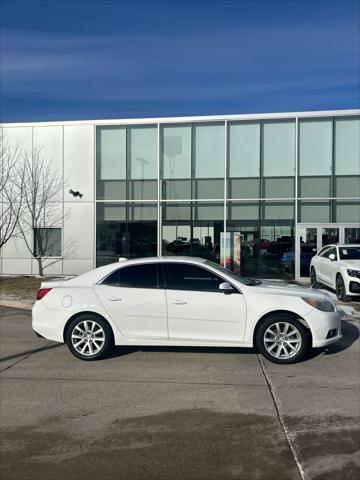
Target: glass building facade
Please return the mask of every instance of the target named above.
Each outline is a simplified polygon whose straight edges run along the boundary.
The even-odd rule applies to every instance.
[[[120,257],[131,258],[158,255],[186,255],[203,257],[219,263],[242,275],[272,278],[307,276],[310,258],[322,245],[332,242],[359,242],[360,220],[360,115],[309,116],[290,113],[289,117],[277,115],[256,118],[226,117],[222,120],[202,117],[190,121],[179,119],[166,119],[152,123],[96,125],[96,267],[115,261]]]

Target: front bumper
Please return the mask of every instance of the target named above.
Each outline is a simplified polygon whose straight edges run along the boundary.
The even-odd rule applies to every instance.
[[[306,321],[310,328],[312,335],[312,345],[314,348],[323,347],[337,342],[342,338],[341,327],[341,315],[339,311],[331,312],[323,312],[319,310],[314,308],[305,318]],[[329,333],[332,330],[336,330],[335,335],[330,338],[327,338]]]
[[[351,276],[347,275],[345,284],[346,286],[347,295],[352,296],[359,296],[360,294],[360,280],[356,277]]]

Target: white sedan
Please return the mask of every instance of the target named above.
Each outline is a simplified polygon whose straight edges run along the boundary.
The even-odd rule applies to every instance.
[[[85,360],[94,360],[104,356],[114,345],[168,346],[255,347],[268,359],[277,363],[293,363],[303,358],[311,347],[322,347],[338,341],[341,337],[341,322],[340,315],[332,301],[326,294],[295,285],[284,285],[240,277],[214,263],[204,259],[189,257],[157,257],[145,259],[127,260],[101,267],[72,279],[58,282],[46,282],[41,285],[32,314],[32,323],[35,333],[50,340],[67,343],[69,349],[75,356]]]
[[[360,245],[355,245],[346,244],[344,245],[328,245],[320,250],[311,260],[310,269],[310,278],[312,287],[317,288],[322,284],[334,289],[339,300],[344,301],[349,300],[349,296],[360,296]]]

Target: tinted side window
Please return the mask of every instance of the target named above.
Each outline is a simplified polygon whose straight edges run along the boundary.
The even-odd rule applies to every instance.
[[[219,291],[219,284],[225,281],[215,274],[203,268],[183,263],[165,263],[166,283],[167,288],[177,290],[209,291]]]
[[[135,265],[121,268],[114,272],[105,279],[102,284],[128,288],[158,288],[159,284],[158,279],[158,271],[157,264],[146,264],[142,265]]]
[[[335,256],[335,258],[337,258],[337,254],[336,249],[335,247],[328,249],[323,256],[326,258],[330,258],[328,257],[332,254],[336,255]]]
[[[319,252],[318,256],[322,256],[320,257],[326,256],[327,252],[328,254],[329,248],[330,247],[326,247],[324,248]]]

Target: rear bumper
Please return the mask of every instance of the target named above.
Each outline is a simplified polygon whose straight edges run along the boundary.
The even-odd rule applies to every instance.
[[[47,339],[59,342],[64,342],[62,334],[66,320],[62,311],[49,309],[41,300],[35,302],[32,311],[32,328],[35,333],[36,334]]]

